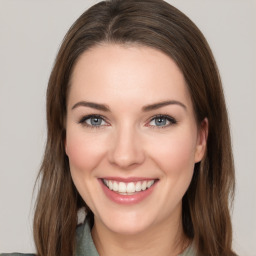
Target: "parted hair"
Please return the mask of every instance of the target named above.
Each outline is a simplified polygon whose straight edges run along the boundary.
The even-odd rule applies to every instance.
[[[84,206],[89,216],[93,222],[93,214],[81,197],[73,183],[70,172],[68,158],[65,152],[65,124],[67,108],[67,100],[72,72],[76,63],[83,52],[101,43],[142,45],[157,49],[172,58],[183,73],[192,101],[198,125],[204,118],[208,118],[209,126],[207,148],[204,158],[201,162],[195,164],[193,177],[190,185],[182,200],[182,215],[183,229],[186,236],[192,240],[198,256],[228,256],[235,255],[232,249],[232,230],[230,214],[234,191],[234,169],[228,118],[220,76],[211,50],[204,36],[193,22],[184,14],[174,7],[162,0],[110,0],[97,3],[81,15],[71,27],[65,36],[56,58],[49,80],[47,92],[47,139],[44,156],[38,177],[39,189],[35,208],[34,223],[34,237],[38,256],[67,256],[74,255],[76,243],[75,236],[77,221],[77,211]]]

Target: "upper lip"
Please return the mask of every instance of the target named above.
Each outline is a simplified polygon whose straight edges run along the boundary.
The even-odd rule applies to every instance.
[[[103,177],[100,179],[108,180],[117,181],[126,183],[131,182],[146,181],[153,180],[157,180],[157,178],[141,177],[115,177],[111,176],[113,177],[107,176],[109,177]]]

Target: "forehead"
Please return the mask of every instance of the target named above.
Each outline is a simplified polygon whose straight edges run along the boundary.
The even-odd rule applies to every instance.
[[[110,44],[104,44],[93,48],[83,53],[79,58],[74,68],[71,80],[71,86],[69,98],[69,103],[78,100],[104,101],[110,104],[118,103],[118,99],[123,104],[127,103],[132,105],[136,102],[148,104],[158,101],[169,100],[176,100],[185,101],[186,105],[191,105],[190,96],[182,73],[174,61],[167,55],[156,49],[144,46],[133,46]]]

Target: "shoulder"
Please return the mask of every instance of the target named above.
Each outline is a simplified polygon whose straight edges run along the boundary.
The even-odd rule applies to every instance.
[[[76,234],[76,248],[75,255],[78,256],[82,255],[87,256],[99,256],[99,255],[97,251],[91,235],[91,229],[88,220],[86,219],[84,223],[81,225],[77,227]]]

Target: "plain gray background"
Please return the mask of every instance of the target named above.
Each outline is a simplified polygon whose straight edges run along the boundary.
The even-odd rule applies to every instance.
[[[48,78],[58,49],[63,37],[67,30],[83,11],[98,1],[64,0],[0,0],[0,252],[34,252],[34,247],[32,235],[33,202],[32,193],[34,183],[42,158],[46,135],[45,106],[45,94]],[[205,35],[214,53],[222,77],[230,119],[236,170],[237,187],[233,215],[234,241],[233,246],[241,256],[251,256],[256,255],[256,84],[256,6],[255,2],[247,0],[196,0],[168,1],[185,13],[195,22]]]

